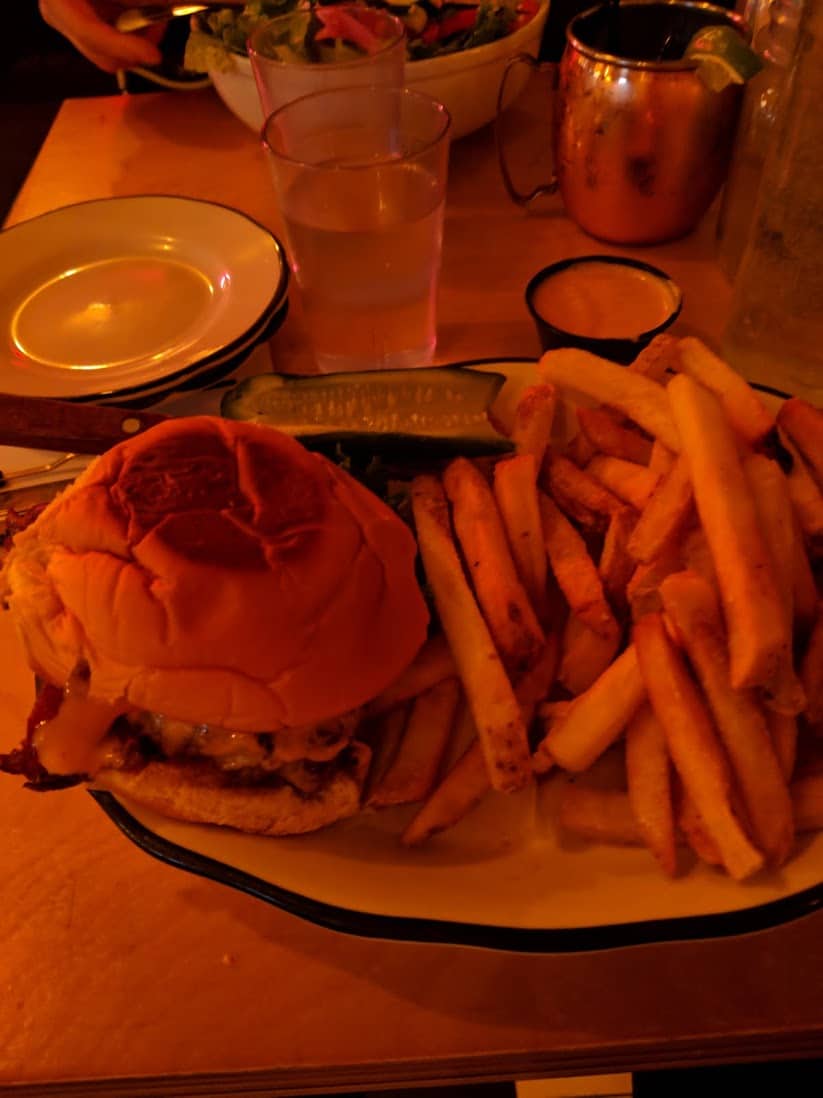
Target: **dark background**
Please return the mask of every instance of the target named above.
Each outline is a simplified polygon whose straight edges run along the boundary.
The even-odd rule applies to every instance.
[[[75,51],[69,43],[45,24],[40,15],[36,0],[3,0],[3,32],[0,52],[0,221],[4,218],[45,136],[62,99],[71,96],[104,95],[116,93],[116,78],[98,70]]]
[[[0,223],[4,218],[32,163],[63,99],[118,94],[116,76],[101,71],[89,62],[62,36],[47,25],[40,15],[37,0],[0,0],[3,11],[3,33],[0,48]],[[168,33],[165,51],[169,58],[169,74],[178,75],[176,69],[187,33],[186,21],[181,19],[172,24],[174,31]],[[158,90],[156,86],[131,74],[128,83],[130,92]]]

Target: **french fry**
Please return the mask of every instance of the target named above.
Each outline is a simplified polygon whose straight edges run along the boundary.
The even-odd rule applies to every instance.
[[[531,767],[526,729],[519,706],[488,629],[467,582],[452,534],[446,496],[438,478],[420,475],[412,483],[412,504],[421,556],[442,624],[476,723],[491,786],[503,792],[520,789],[530,780]]]
[[[592,458],[585,470],[626,504],[640,511],[645,507],[658,484],[660,477],[645,466],[613,456],[598,454]]]
[[[443,634],[439,633],[427,640],[410,665],[385,689],[366,706],[366,716],[374,716],[386,712],[411,699],[445,679],[454,677],[457,673],[456,665],[446,638]]]
[[[407,826],[401,838],[403,845],[408,846],[418,845],[459,822],[491,789],[488,772],[480,742],[476,740],[465,752]]]
[[[682,534],[693,513],[693,495],[690,474],[685,458],[680,456],[669,472],[663,476],[642,512],[635,526],[627,546],[629,554],[638,562],[648,563],[657,557]]]
[[[566,716],[570,710],[574,700],[563,699],[543,702],[538,708],[539,715],[545,722],[546,729],[548,729],[555,723]]]
[[[761,531],[771,555],[773,570],[782,602],[788,636],[792,637],[794,617],[794,548],[795,530],[793,509],[784,477],[778,465],[762,454],[750,454],[743,460],[743,467],[752,495]],[[769,684],[766,704],[778,711],[790,715],[797,715],[805,706],[805,695],[801,684],[794,671],[791,644],[785,651]]]
[[[652,450],[649,465],[650,470],[662,476],[666,475],[674,465],[677,459],[677,455],[666,447],[659,439],[655,439],[652,446]]]
[[[535,458],[536,470],[540,468],[545,452],[550,443],[557,400],[556,391],[553,386],[545,384],[537,384],[524,389],[516,406],[512,437],[517,454],[530,454]]]
[[[576,698],[565,716],[552,725],[538,746],[534,758],[534,768],[539,773],[555,762],[564,769],[575,772],[584,771],[617,739],[645,698],[646,690],[640,672],[635,645],[630,645],[601,675],[590,688]]]
[[[559,822],[562,828],[584,838],[598,842],[619,845],[643,845],[643,835],[633,813],[628,794],[623,791],[591,788],[577,782],[567,781],[561,796],[559,814]]]
[[[815,731],[823,732],[823,601],[818,606],[817,618],[806,647],[801,664],[800,673],[807,700],[806,711],[806,719]]]
[[[592,445],[585,434],[580,429],[569,441],[566,445],[563,452],[565,457],[572,461],[575,465],[582,469],[591,459],[594,455],[595,451]]]
[[[466,708],[463,714],[458,715],[444,768],[446,775],[408,826],[401,839],[405,845],[416,845],[457,824],[491,789],[470,711]],[[556,662],[556,644],[551,637],[546,651],[539,662],[518,684],[517,696],[523,710],[533,710],[537,701],[549,692]],[[452,747],[459,748],[463,747],[452,762],[451,755]]]
[[[771,552],[776,577],[788,620],[793,618],[793,588],[792,564],[794,553],[794,521],[792,505],[785,479],[778,465],[763,454],[753,452],[743,459],[743,468],[751,491],[762,533]]]
[[[678,825],[687,842],[697,857],[707,864],[715,866],[723,866],[723,861],[719,848],[707,831],[704,820],[698,811],[692,799],[682,792],[678,817]]]
[[[718,586],[717,574],[708,544],[701,526],[696,526],[687,532],[682,541],[682,554],[685,567],[689,570],[697,573],[705,578],[714,586]]]
[[[446,776],[468,748],[477,738],[477,730],[470,708],[464,694],[459,702],[451,733],[441,764],[441,773]]]
[[[627,602],[626,588],[634,571],[635,562],[629,552],[628,546],[637,522],[636,513],[631,509],[627,508],[622,511],[614,513],[611,517],[598,564],[598,572],[610,605],[620,611],[626,608]]]
[[[675,337],[665,333],[661,333],[653,338],[647,346],[643,348],[632,362],[627,366],[629,371],[639,373],[656,382],[662,382],[668,372],[678,370],[680,365],[679,340]]]
[[[371,766],[369,772],[367,793],[364,799],[366,804],[372,791],[381,781],[396,755],[406,727],[408,711],[406,706],[398,706],[380,715],[372,722],[372,732],[368,740],[372,750]]]
[[[560,789],[560,826],[595,841],[645,845],[671,877],[677,872],[678,827],[700,859],[742,880],[789,857],[796,829],[823,828],[823,768],[806,768],[811,744],[823,744],[823,605],[814,568],[823,555],[823,414],[795,401],[777,424],[787,444],[781,454],[775,417],[746,382],[697,341],[666,337],[628,370],[569,348],[543,355],[540,381],[508,413],[517,454],[484,466],[461,459],[452,462],[443,477],[417,477],[411,496],[422,558],[446,639],[427,644],[409,669],[365,710],[373,724],[384,725],[366,803],[401,803],[412,793],[421,802],[401,841],[411,847],[458,823],[493,789],[513,791],[556,766],[585,778]],[[452,690],[450,726],[424,718],[429,695]],[[564,431],[572,414],[581,429],[563,451],[551,447],[561,412]],[[530,759],[528,730],[536,711],[543,722],[542,738]],[[632,642],[620,652],[627,603],[635,623]],[[558,398],[581,393],[598,405],[574,410]],[[402,718],[412,711],[419,726],[408,741]]]
[[[664,387],[637,372],[629,371],[614,363],[582,350],[563,348],[544,353],[539,363],[538,372],[541,379],[571,393],[580,394],[617,409],[651,435],[658,438],[673,451],[679,451],[680,445],[677,429],[672,419]]]
[[[686,337],[679,341],[680,371],[716,394],[722,405],[729,421],[737,432],[752,445],[759,443],[775,426],[775,417],[743,377],[696,338]]]
[[[627,596],[631,612],[632,620],[637,621],[649,613],[657,612],[661,609],[660,586],[666,577],[682,569],[682,557],[677,547],[670,545],[652,561],[637,566],[627,587]]]
[[[581,694],[590,687],[612,662],[617,654],[620,644],[620,631],[616,628],[611,636],[605,636],[594,632],[572,613],[566,621],[562,637],[558,681],[573,697]]]
[[[434,785],[451,732],[460,697],[460,689],[457,680],[449,679],[433,687],[418,697],[413,704],[405,730],[393,760],[371,792],[367,802],[369,807],[380,808],[423,801]]]
[[[732,810],[730,799],[731,780],[726,759],[715,734],[711,719],[697,688],[691,680],[682,658],[667,635],[661,614],[650,614],[634,625],[634,646],[643,681],[653,709],[665,732],[668,751],[688,795],[693,799],[709,833],[721,852],[724,866],[734,879],[741,880],[759,871],[764,863],[763,855],[752,845]]]
[[[651,458],[652,442],[633,429],[626,428],[619,424],[612,413],[602,408],[577,407],[576,412],[580,427],[595,451],[647,466]]]
[[[494,492],[518,574],[539,620],[545,621],[546,609],[547,558],[543,538],[536,482],[537,468],[533,454],[525,453],[497,463],[494,470]]]
[[[546,635],[546,644],[543,652],[533,667],[521,676],[515,687],[515,695],[526,717],[533,715],[534,708],[548,696],[557,675],[560,655],[560,640],[557,633],[551,632]]]
[[[691,476],[696,505],[717,573],[729,635],[732,682],[735,687],[768,686],[786,660],[791,648],[791,639],[768,547],[761,533],[754,504],[740,463],[736,438],[715,396],[682,373],[673,379],[667,389]]]
[[[718,732],[734,772],[755,843],[772,864],[782,865],[791,850],[793,839],[791,804],[785,778],[772,742],[766,720],[752,692],[734,689],[730,683],[729,663],[724,626],[714,590],[701,576],[685,572],[669,576],[660,587],[665,612],[672,620],[708,702]]]
[[[548,454],[543,465],[543,484],[564,512],[589,529],[604,530],[611,515],[625,508],[625,504],[593,477],[562,455]]]
[[[517,573],[492,489],[474,464],[466,458],[457,458],[448,465],[443,475],[443,484],[452,505],[454,527],[474,588],[477,599],[507,671],[516,675],[528,669],[537,659],[545,644],[544,634]]]
[[[788,490],[800,525],[809,545],[810,551],[816,556],[823,556],[823,492],[819,487],[800,452],[785,432],[781,431],[780,436],[781,443],[791,456],[792,465],[787,474]]]
[[[791,439],[806,461],[819,488],[823,491],[823,411],[801,398],[793,397],[782,404],[777,415],[777,422],[783,430]]]
[[[793,782],[791,789],[796,829],[800,832],[819,830],[823,829],[823,773],[819,773],[800,778]]]
[[[612,636],[616,629],[615,619],[606,599],[597,569],[588,553],[583,539],[551,499],[542,494],[538,498],[545,547],[554,576],[572,610],[589,628],[606,637]]]
[[[645,843],[667,876],[675,876],[677,871],[676,839],[670,762],[664,732],[649,704],[643,704],[629,722],[626,729],[626,767],[628,783],[628,795],[633,814]]]
[[[475,725],[467,706],[463,714],[459,714],[448,751],[463,744],[463,749],[455,761],[443,760],[446,775],[408,826],[402,837],[404,845],[418,845],[434,835],[455,825],[490,792],[490,785],[480,746],[475,737]],[[557,651],[556,637],[549,636],[546,649],[537,665],[522,678],[517,688],[517,698],[523,710],[533,711],[537,702],[549,692],[554,675]]]
[[[794,773],[797,755],[798,731],[797,719],[793,716],[782,714],[767,708],[764,713],[774,751],[779,763],[782,774],[786,783],[790,782]]]

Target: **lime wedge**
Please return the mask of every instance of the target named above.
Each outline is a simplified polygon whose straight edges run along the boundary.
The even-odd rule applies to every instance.
[[[691,40],[683,56],[698,63],[698,75],[711,91],[721,91],[730,84],[743,84],[763,68],[761,60],[734,28],[727,25],[713,25],[698,31]]]

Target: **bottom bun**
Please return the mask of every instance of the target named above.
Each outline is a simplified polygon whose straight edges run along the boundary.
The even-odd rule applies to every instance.
[[[319,792],[309,795],[300,793],[288,784],[247,786],[227,784],[210,765],[151,762],[139,771],[102,770],[95,777],[95,785],[123,796],[162,815],[189,822],[219,825],[266,836],[284,836],[312,832],[355,814],[360,810],[361,795],[371,756],[370,748],[360,743],[351,743],[346,750],[347,764],[336,770]]]

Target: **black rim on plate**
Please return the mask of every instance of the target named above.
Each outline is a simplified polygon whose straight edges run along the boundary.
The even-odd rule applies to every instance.
[[[465,946],[521,953],[558,953],[591,952],[633,946],[737,936],[765,931],[809,915],[823,908],[823,882],[783,897],[736,910],[614,924],[579,927],[527,928],[380,914],[341,907],[297,893],[161,837],[138,820],[110,791],[89,789],[90,795],[125,836],[148,854],[169,865],[234,888],[327,929],[356,936],[397,941]],[[529,363],[537,360],[526,356],[496,357],[450,362],[450,367],[467,368],[511,362]],[[753,387],[785,400],[789,394],[768,386],[752,383]]]
[[[810,914],[823,907],[823,883],[782,898],[735,911],[578,928],[521,928],[379,914],[340,907],[299,894],[179,845],[156,834],[135,818],[111,792],[93,789],[88,792],[119,829],[141,849],[164,863],[237,889],[327,929],[357,936],[401,941],[478,947],[512,952],[541,953],[589,952],[639,945],[737,936],[770,929]]]
[[[273,242],[280,265],[280,274],[272,295],[257,317],[245,331],[217,350],[184,366],[167,376],[160,376],[141,385],[125,386],[76,397],[67,396],[63,398],[80,402],[95,402],[104,397],[110,400],[142,395],[147,390],[163,385],[164,392],[181,384],[192,372],[221,367],[228,358],[235,364],[241,354],[251,351],[255,345],[275,332],[287,314],[284,308],[289,282],[289,268],[283,244],[266,226],[246,213],[224,203],[178,195],[143,194],[84,200],[41,213],[2,230],[0,236],[5,236],[34,223],[61,214],[66,211],[92,205],[158,200],[201,205],[224,210],[254,226]]]

